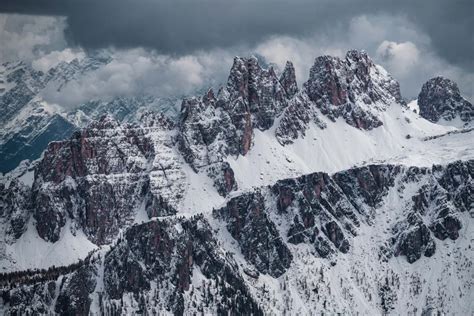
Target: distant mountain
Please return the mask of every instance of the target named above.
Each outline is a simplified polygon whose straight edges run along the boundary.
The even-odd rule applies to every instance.
[[[1,311],[7,314],[39,313],[88,315],[143,314],[287,314],[310,315],[322,312],[330,314],[428,314],[433,313],[470,314],[472,297],[474,192],[474,162],[473,129],[433,123],[410,110],[401,97],[399,84],[364,52],[352,50],[343,58],[324,56],[316,58],[305,84],[298,86],[292,63],[287,62],[282,73],[260,65],[257,57],[235,58],[225,86],[182,101],[181,110],[174,119],[138,101],[131,107],[129,99],[118,99],[107,103],[92,101],[62,116],[76,129],[68,139],[50,142],[37,161],[24,162],[0,179],[0,269]]]

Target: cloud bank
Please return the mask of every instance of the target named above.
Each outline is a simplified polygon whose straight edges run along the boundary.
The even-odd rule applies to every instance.
[[[419,12],[420,8],[407,5],[395,8],[385,1],[374,3],[370,1],[342,1],[335,5],[328,1],[308,1],[296,0],[288,12],[288,2],[274,0],[246,1],[218,4],[213,0],[194,1],[199,5],[180,0],[173,7],[166,1],[142,1],[132,9],[127,1],[119,0],[115,6],[108,0],[103,0],[93,13],[77,7],[77,12],[60,4],[54,8],[32,4],[20,9],[13,2],[0,5],[0,11],[65,15],[61,17],[0,14],[0,40],[9,44],[0,46],[0,60],[29,59],[35,68],[44,71],[60,62],[85,57],[89,52],[104,48],[114,57],[113,61],[104,67],[64,86],[60,92],[52,87],[43,92],[47,101],[64,106],[72,107],[91,99],[105,99],[117,96],[149,94],[161,97],[188,95],[197,90],[225,83],[234,56],[260,55],[268,62],[283,66],[288,59],[294,62],[299,86],[307,79],[314,57],[326,54],[342,57],[351,48],[366,50],[375,62],[385,67],[401,84],[402,94],[409,99],[417,96],[422,84],[433,76],[442,75],[457,81],[463,94],[472,100],[474,95],[474,73],[470,65],[473,56],[466,57],[474,45],[469,45],[473,35],[452,25],[442,32],[458,31],[456,49],[447,49],[439,38],[440,34],[433,35],[429,28],[430,22],[425,13],[419,15],[416,21],[412,18],[413,12]],[[444,15],[449,18],[468,7],[465,1],[454,1]],[[461,13],[457,19],[461,25],[471,25],[472,19]],[[439,17],[441,8],[429,8],[424,9]],[[87,2],[83,5],[90,8],[99,4]],[[74,2],[64,1],[74,6]],[[167,17],[155,19],[162,15]]]

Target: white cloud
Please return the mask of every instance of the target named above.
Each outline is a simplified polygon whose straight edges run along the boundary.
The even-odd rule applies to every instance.
[[[57,104],[61,106],[72,107],[92,99],[107,99],[117,96],[144,95],[153,95],[161,97],[186,95],[198,89],[204,89],[226,79],[233,57],[224,51],[201,52],[196,54],[179,57],[173,57],[142,49],[109,51],[114,60],[106,65],[85,75],[77,80],[68,82],[59,92],[56,86],[52,85],[46,88],[42,95],[47,102]]]
[[[75,59],[83,59],[86,55],[82,50],[78,49],[75,50],[68,48],[60,51],[53,51],[42,56],[37,59],[32,61],[32,66],[36,69],[44,72],[55,66],[61,62],[70,62]]]
[[[395,43],[397,42],[388,41],[384,40],[379,46],[376,51],[376,55],[380,60],[389,65],[389,68],[392,69],[394,75],[402,76],[410,72],[412,68],[418,64],[419,58],[420,53],[416,45],[411,42]]]

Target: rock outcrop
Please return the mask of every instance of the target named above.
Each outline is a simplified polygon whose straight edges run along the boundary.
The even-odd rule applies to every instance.
[[[76,132],[70,140],[51,143],[37,167],[32,197],[34,218],[36,219],[38,233],[42,238],[53,242],[57,240],[63,227],[68,219],[73,220],[76,227],[82,229],[95,244],[109,243],[115,238],[121,228],[131,223],[138,209],[144,207],[149,217],[174,214],[176,203],[182,193],[184,175],[172,149],[172,142],[166,140],[173,124],[162,116],[154,119],[148,118],[143,129],[129,125],[122,126],[110,117],[105,117],[81,132]]]
[[[461,121],[466,123],[471,122],[474,118],[474,105],[469,102],[461,96],[460,91],[456,83],[449,79],[442,77],[436,77],[429,80],[424,84],[418,97],[418,103],[420,115],[431,122],[437,122],[441,120],[451,121],[458,117]]]
[[[259,272],[270,274],[271,276],[278,277],[283,274],[290,265],[292,260],[292,254],[281,239],[275,226],[267,215],[265,201],[259,190],[249,194],[244,194],[238,197],[231,199],[224,208],[214,211],[214,216],[224,221],[228,230],[233,238],[237,240],[244,256],[247,260],[254,264]]]

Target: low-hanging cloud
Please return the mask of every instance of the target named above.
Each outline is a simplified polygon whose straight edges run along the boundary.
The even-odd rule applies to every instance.
[[[72,108],[92,99],[105,100],[121,96],[151,95],[158,97],[180,97],[224,81],[228,66],[233,58],[227,52],[216,50],[211,52],[175,57],[164,55],[138,48],[126,50],[110,50],[106,52],[113,58],[110,62],[96,70],[87,73],[76,80],[70,81],[59,90],[53,81],[41,94],[42,98],[47,102],[68,108]]]
[[[385,67],[401,84],[402,94],[408,98],[416,97],[423,83],[430,78],[437,75],[443,75],[456,81],[465,95],[472,100],[474,83],[474,74],[466,67],[451,63],[437,53],[433,46],[432,38],[417,24],[411,22],[405,15],[389,15],[379,12],[372,14],[360,14],[344,20],[334,20],[330,29],[306,30],[298,34],[280,34],[268,35],[258,41],[241,42],[237,40],[232,46],[228,46],[191,50],[179,53],[165,53],[161,50],[147,47],[130,48],[118,47],[106,48],[113,58],[112,62],[63,86],[59,92],[53,84],[43,92],[43,97],[46,101],[66,107],[73,107],[92,99],[109,99],[117,96],[152,95],[159,97],[175,97],[192,94],[197,90],[225,83],[234,55],[247,56],[253,54],[261,55],[266,61],[282,67],[288,59],[294,62],[299,86],[308,78],[309,71],[315,57],[328,54],[343,57],[348,49],[365,49],[375,62]],[[45,71],[62,61],[68,62],[76,58],[83,58],[96,49],[71,45],[68,41],[69,20],[59,17],[28,16],[16,15],[0,15],[0,20],[6,27],[0,28],[0,39],[9,39],[8,45],[0,47],[0,60],[4,60],[20,58],[30,60],[34,68]]]

